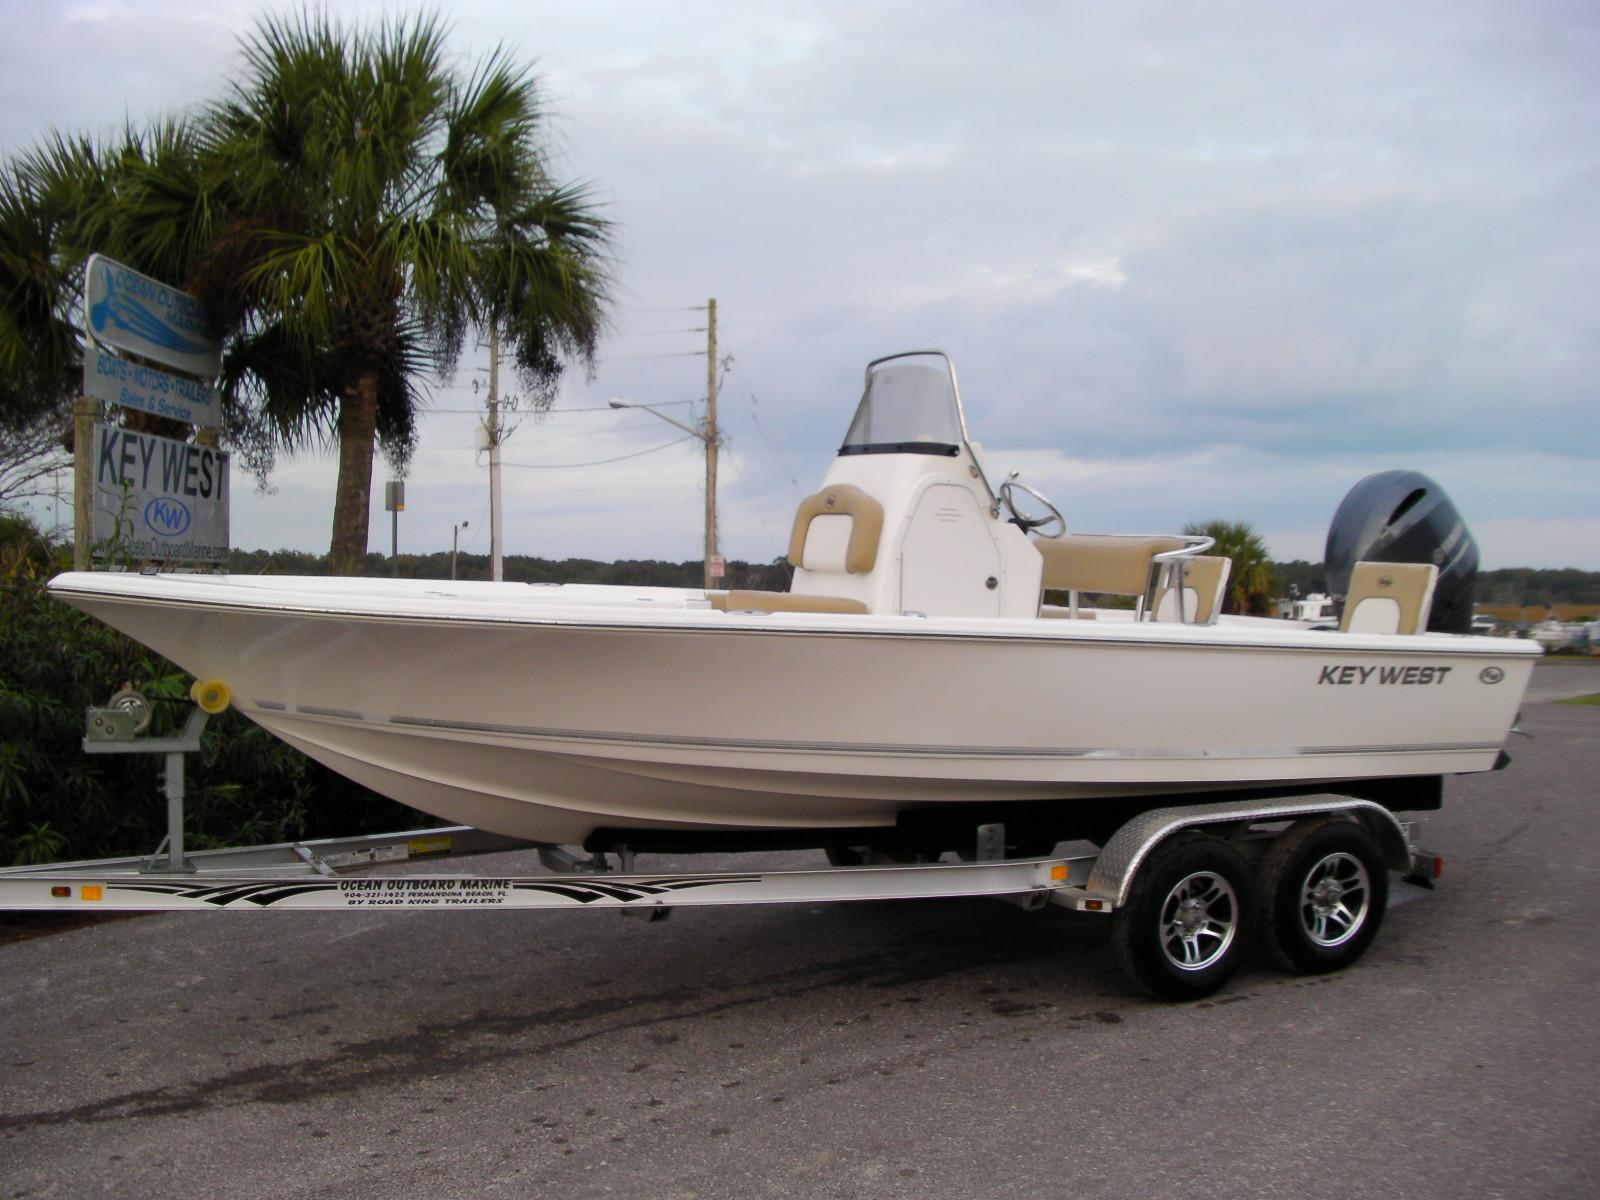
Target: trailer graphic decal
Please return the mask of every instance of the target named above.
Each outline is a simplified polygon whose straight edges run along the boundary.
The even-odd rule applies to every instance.
[[[516,905],[514,893],[527,892],[556,896],[584,905],[609,900],[623,905],[683,890],[760,883],[764,876],[753,874],[612,881],[593,877],[530,879],[463,877],[445,878],[417,877],[325,880],[285,883],[238,882],[210,885],[150,882],[107,885],[111,891],[150,894],[219,907],[247,904],[264,909],[306,894],[321,894],[342,901],[341,907],[466,907]]]
[[[758,875],[720,876],[699,879],[670,879],[644,880],[625,883],[586,879],[581,881],[522,881],[515,885],[518,890],[540,891],[568,897],[584,904],[607,898],[626,903],[674,891],[730,884],[759,883],[762,877]]]
[[[266,907],[295,895],[336,890],[340,887],[336,881],[286,884],[272,883],[253,883],[206,886],[149,883],[141,884],[111,884],[108,889],[115,892],[139,892],[200,901],[222,907],[241,901],[247,901],[258,906]]]

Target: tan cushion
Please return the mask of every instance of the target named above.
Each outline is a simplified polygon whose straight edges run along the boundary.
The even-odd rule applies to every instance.
[[[826,489],[801,502],[794,521],[787,557],[792,566],[809,569],[838,570],[840,565],[830,553],[827,562],[808,561],[806,554],[813,518],[843,516],[851,517],[851,527],[842,562],[843,571],[852,574],[867,574],[874,568],[882,532],[884,517],[882,504],[854,485],[840,484]]]
[[[1179,537],[1078,534],[1068,534],[1058,538],[1035,538],[1031,541],[1043,557],[1042,588],[1049,589],[1143,596],[1149,583],[1152,562],[1156,554],[1182,548],[1186,543]]]
[[[1172,571],[1175,581],[1178,563],[1183,565],[1185,619],[1194,624],[1210,624],[1220,609],[1231,570],[1231,559],[1223,556],[1195,556],[1172,562]],[[1176,621],[1178,617],[1176,587],[1162,587],[1157,592],[1153,607],[1156,620]]]
[[[707,594],[713,608],[726,611],[845,613],[852,614],[864,614],[869,611],[865,603],[848,598],[748,590],[735,590],[726,592],[712,592]]]
[[[1413,634],[1425,631],[1439,570],[1434,564],[1405,564],[1359,561],[1353,568],[1340,626],[1345,631]]]

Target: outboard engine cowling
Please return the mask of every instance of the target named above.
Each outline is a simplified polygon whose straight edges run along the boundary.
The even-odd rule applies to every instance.
[[[1330,526],[1324,557],[1330,593],[1342,597],[1348,593],[1352,569],[1358,561],[1436,564],[1439,574],[1427,628],[1434,631],[1468,633],[1473,614],[1473,584],[1480,560],[1476,543],[1447,494],[1427,476],[1411,470],[1390,470],[1365,477],[1352,488],[1341,503]]]

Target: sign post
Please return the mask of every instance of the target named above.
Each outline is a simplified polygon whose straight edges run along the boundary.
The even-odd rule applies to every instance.
[[[398,514],[405,509],[405,482],[392,480],[385,483],[385,507],[391,514],[392,535],[391,544],[391,575],[398,577]]]
[[[74,570],[87,571],[91,566],[94,497],[93,478],[93,447],[97,418],[101,409],[100,403],[84,393],[76,399],[74,410],[73,443],[74,467]]]

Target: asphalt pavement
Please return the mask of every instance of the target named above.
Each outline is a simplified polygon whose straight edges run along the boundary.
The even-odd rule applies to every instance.
[[[1600,1040],[1594,1032],[1600,956],[1592,928],[1600,897],[1595,806],[1600,767],[1600,708],[1550,704],[1551,696],[1600,692],[1600,665],[1541,664],[1509,770],[1447,781],[1445,810],[1429,817],[1421,842],[1446,856],[1447,875],[1436,891],[1392,909],[1378,942],[1356,967],[1331,977],[1291,977],[1255,963],[1214,999],[1175,1007],[1133,995],[1113,964],[1104,918],[967,900],[683,911],[655,925],[604,913],[406,912],[177,914],[116,921],[0,946],[0,1197],[732,1197],[1245,1196],[1280,1197],[1591,1197],[1600,1193]],[[481,869],[531,874],[526,856],[505,856]]]

